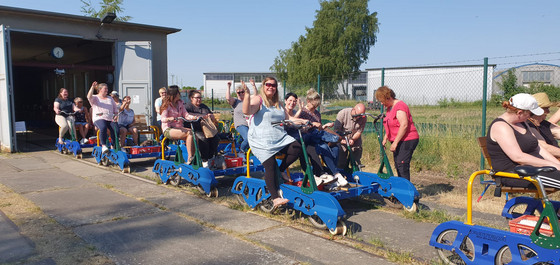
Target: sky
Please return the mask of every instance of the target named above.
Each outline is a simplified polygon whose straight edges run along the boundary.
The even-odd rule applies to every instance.
[[[490,64],[498,64],[497,68],[506,68],[536,62],[560,65],[560,1],[554,0],[468,0],[369,0],[369,12],[377,12],[379,27],[376,44],[370,48],[368,59],[361,69],[415,66],[482,64],[483,58],[488,57]],[[124,15],[132,16],[129,22],[181,29],[181,31],[168,36],[168,84],[198,87],[203,86],[203,72],[268,72],[279,50],[290,48],[291,43],[304,34],[306,27],[312,27],[316,12],[320,7],[319,0],[123,0]],[[0,5],[77,15],[81,15],[81,0],[0,0]],[[101,0],[90,0],[95,5]]]

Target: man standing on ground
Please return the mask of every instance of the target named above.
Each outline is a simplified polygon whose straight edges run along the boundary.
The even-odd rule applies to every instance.
[[[352,108],[346,108],[341,110],[337,115],[334,125],[334,132],[341,133],[347,131],[351,131],[351,134],[348,135],[349,141],[355,161],[359,164],[361,164],[362,151],[362,141],[361,136],[364,130],[366,124],[367,118],[364,114],[365,112],[365,107],[363,103],[359,103]],[[338,163],[338,168],[348,168],[348,153],[346,139],[342,136],[341,147],[339,152]]]

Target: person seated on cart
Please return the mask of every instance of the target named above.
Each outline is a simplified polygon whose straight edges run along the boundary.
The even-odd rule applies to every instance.
[[[313,127],[309,130],[307,130],[303,136],[306,146],[315,148],[315,152],[309,152],[311,163],[315,174],[316,168],[322,168],[322,164],[319,155],[322,157],[322,161],[326,166],[330,174],[323,174],[318,181],[316,177],[317,183],[324,182],[322,183],[328,184],[334,182],[332,185],[328,185],[327,189],[336,189],[347,185],[348,183],[343,175],[339,171],[336,164],[339,149],[337,144],[340,139],[340,137],[329,128],[333,126],[333,123],[321,124],[321,115],[318,109],[321,103],[321,97],[315,89],[312,88],[307,91],[306,104],[301,110],[299,118],[309,121]]]
[[[304,170],[307,166],[302,149],[301,144],[292,137],[288,135],[283,126],[273,125],[273,123],[284,121],[287,117],[280,101],[277,88],[278,84],[274,77],[265,77],[260,88],[258,95],[250,95],[249,90],[244,82],[241,83],[244,89],[243,113],[250,116],[249,125],[248,138],[250,147],[254,155],[261,161],[265,171],[265,183],[275,207],[288,203],[289,199],[281,198],[278,191],[279,187],[279,183],[277,183],[276,170],[283,172],[294,162],[299,158],[301,166]],[[279,169],[275,156],[279,154],[285,154]]]
[[[99,140],[102,146],[102,152],[104,153],[110,151],[106,144],[107,142],[107,129],[115,142],[118,137],[118,126],[116,122],[118,117],[118,108],[114,100],[108,96],[108,86],[104,83],[98,83],[94,81],[87,94],[87,98],[92,108],[92,118],[94,125],[99,129]],[[97,91],[97,95],[93,95],[95,89]]]
[[[86,144],[89,142],[87,138],[88,131],[92,128],[91,121],[91,116],[89,111],[87,107],[84,106],[83,98],[79,97],[74,98],[74,102],[76,106],[79,110],[75,113],[75,126],[78,130],[82,139],[79,144]]]
[[[285,106],[286,117],[292,120],[298,118],[304,106],[303,107],[303,102],[299,99],[298,98],[297,94],[293,93],[294,92],[290,92],[286,94],[284,98]],[[287,133],[291,136],[295,138],[297,140],[299,140],[299,134],[297,129],[290,128],[286,128]],[[296,105],[298,108],[297,112],[296,110]]]
[[[527,124],[528,124],[533,133],[537,138],[541,147],[545,149],[557,158],[560,158],[560,148],[557,141],[557,138],[560,138],[560,126],[552,123],[546,120],[547,115],[550,113],[549,107],[556,105],[549,101],[549,99],[546,93],[541,93],[533,94],[533,96],[537,101],[538,105],[543,109],[544,113],[541,115],[536,115],[532,113],[528,120]]]
[[[131,97],[129,96],[125,96],[122,102],[121,109],[118,116],[118,122],[120,137],[120,145],[125,147],[125,141],[128,133],[132,134],[133,141],[135,146],[138,146],[138,130],[134,123],[135,115],[134,110],[130,109]]]
[[[231,90],[231,82],[228,82],[227,85],[226,100],[231,106],[234,110],[233,113],[233,120],[235,127],[236,131],[238,132],[242,139],[242,141],[239,147],[241,152],[246,152],[249,148],[247,136],[248,130],[248,123],[246,118],[242,110],[242,103],[244,99],[244,95],[245,91],[241,85],[236,86],[236,92],[237,98],[231,97],[230,88]],[[254,86],[254,81],[251,79],[252,83]]]
[[[489,127],[487,135],[487,149],[492,162],[493,171],[499,172],[513,172],[516,165],[528,165],[537,167],[550,166],[560,169],[560,162],[556,158],[543,148],[540,148],[537,138],[531,132],[526,122],[531,114],[539,116],[544,114],[544,110],[539,106],[536,100],[531,94],[521,93],[515,95],[508,100],[503,102],[502,105],[507,111],[493,121]],[[530,182],[521,179],[505,178],[501,178],[501,184],[505,186],[515,187],[534,188]],[[560,184],[560,171],[540,173],[545,186],[555,183]]]
[[[67,113],[73,113],[80,110],[77,107],[69,97],[68,90],[65,88],[61,88],[58,95],[53,104],[53,109],[55,113],[55,121],[59,127],[59,131],[58,144],[64,144],[63,137],[70,128],[73,132],[73,135],[76,135],[74,126],[71,125],[74,117],[66,114]]]
[[[203,131],[202,124],[203,122],[217,124],[217,120],[208,106],[202,103],[202,96],[199,90],[190,90],[189,93],[190,103],[185,104],[185,107],[188,113],[194,116],[204,119],[194,123],[193,124],[194,131],[204,166],[206,167],[207,161],[217,155],[220,138],[217,134],[217,130],[215,135],[211,137],[207,137]]]
[[[194,153],[195,151],[194,143],[190,128],[185,128],[183,120],[179,120],[176,118],[182,117],[188,120],[192,120],[197,118],[188,113],[185,108],[179,92],[179,86],[173,85],[168,88],[167,93],[162,103],[160,110],[163,134],[167,139],[174,140],[184,140],[188,153],[187,164],[192,164],[195,157]]]
[[[358,103],[353,107],[340,110],[335,120],[333,130],[339,134],[348,131],[352,132],[348,135],[349,139],[349,143],[355,162],[361,165],[361,159],[363,151],[362,148],[362,140],[361,136],[365,128],[367,118],[365,115],[365,107],[363,103]],[[342,136],[341,139],[338,157],[338,168],[348,168],[348,154],[346,139]]]

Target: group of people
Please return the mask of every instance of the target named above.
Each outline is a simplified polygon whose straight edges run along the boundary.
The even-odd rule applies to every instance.
[[[58,97],[55,100],[53,107],[55,114],[55,121],[59,127],[59,133],[58,142],[62,145],[64,136],[70,129],[77,141],[76,128],[79,132],[81,137],[80,143],[85,145],[88,141],[88,132],[99,130],[99,139],[104,153],[108,150],[106,143],[108,136],[108,130],[111,136],[118,136],[119,141],[121,146],[124,146],[127,133],[132,134],[134,145],[138,145],[138,130],[134,124],[134,111],[130,108],[131,100],[130,96],[126,96],[120,101],[118,93],[115,91],[108,95],[108,86],[104,83],[93,82],[86,97],[91,105],[91,111],[86,107],[82,98],[78,97],[71,99],[66,88],[60,88]]]
[[[487,132],[487,149],[492,162],[492,166],[495,171],[514,172],[514,168],[519,165],[527,165],[539,167],[550,166],[560,170],[560,149],[557,142],[560,137],[560,128],[557,124],[560,119],[560,112],[555,113],[547,122],[546,117],[550,112],[549,108],[553,106],[545,92],[532,95],[524,93],[520,93],[513,96],[502,104],[506,111],[492,122]],[[544,186],[560,186],[560,171],[540,173]],[[520,179],[500,178],[501,184],[507,186],[531,188],[531,183]]]

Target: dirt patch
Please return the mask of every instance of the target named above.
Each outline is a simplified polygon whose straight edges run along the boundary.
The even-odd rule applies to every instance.
[[[21,234],[34,242],[36,251],[33,255],[24,260],[17,261],[13,264],[28,263],[33,263],[48,259],[52,260],[57,264],[116,264],[95,249],[95,247],[85,242],[73,233],[72,229],[63,226],[45,214],[35,205],[30,201],[0,183],[0,209],[19,227]]]

